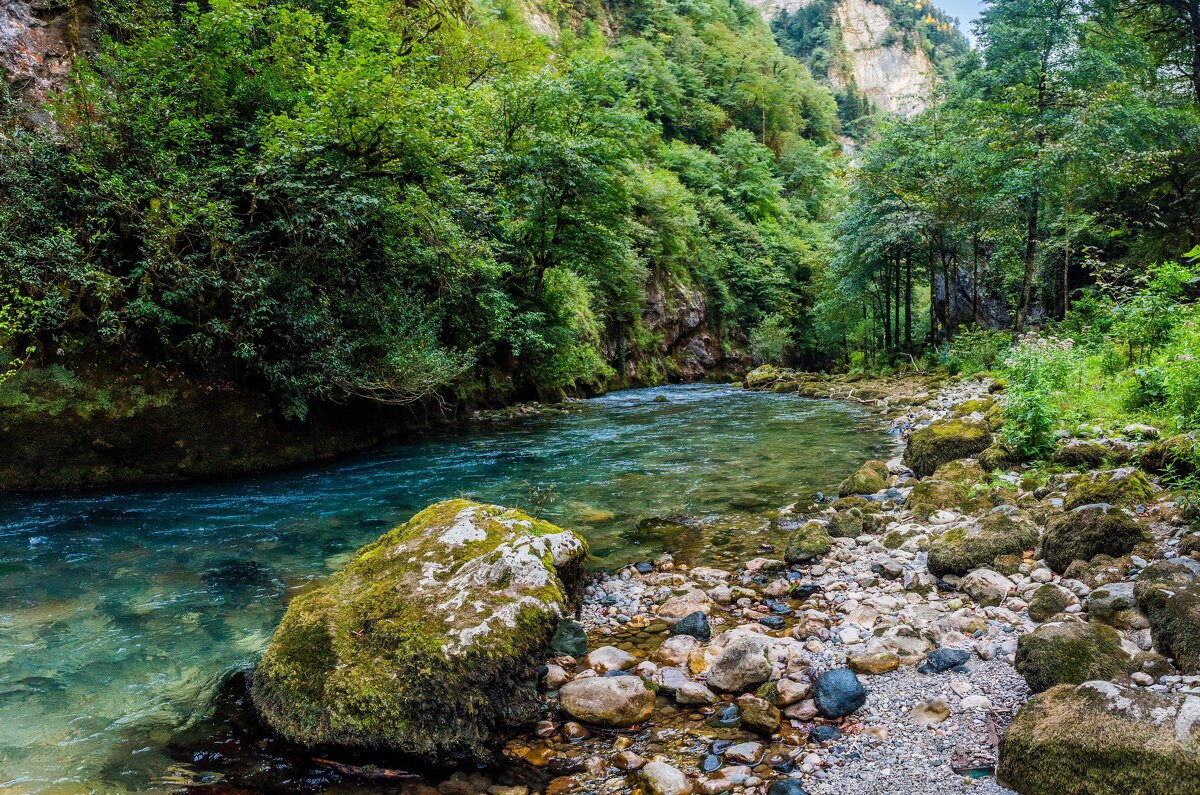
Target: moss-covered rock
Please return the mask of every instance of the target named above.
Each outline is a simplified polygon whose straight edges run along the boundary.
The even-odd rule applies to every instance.
[[[929,548],[927,564],[930,572],[940,577],[950,574],[962,576],[975,569],[990,566],[998,556],[1017,555],[1036,546],[1039,536],[1038,528],[1026,514],[1011,506],[1001,506],[993,510],[977,522],[968,526],[960,526],[949,529],[933,542]]]
[[[1038,588],[1029,599],[1027,611],[1030,619],[1036,622],[1045,622],[1055,615],[1066,610],[1070,602],[1067,591],[1058,585],[1047,583]]]
[[[1087,504],[1054,517],[1048,524],[1043,544],[1043,557],[1055,572],[1062,573],[1076,560],[1087,561],[1100,554],[1119,557],[1133,550],[1138,544],[1148,540],[1149,536],[1133,516],[1112,505],[1106,504]]]
[[[979,464],[985,471],[990,472],[1009,469],[1018,463],[1016,455],[1004,444],[996,443],[979,453],[976,459]]]
[[[1093,441],[1081,439],[1070,439],[1056,448],[1051,457],[1053,462],[1070,467],[1078,467],[1082,466],[1093,468],[1100,467],[1109,455],[1109,449],[1103,445]]]
[[[853,474],[842,481],[839,487],[839,497],[846,497],[854,495],[873,494],[886,488],[889,473],[885,462],[877,460],[869,460]]]
[[[858,508],[843,512],[838,512],[830,517],[827,529],[831,537],[838,538],[854,538],[863,534],[865,529],[863,513]]]
[[[785,561],[789,563],[806,562],[825,554],[829,552],[832,547],[832,540],[827,528],[823,523],[814,520],[808,522],[793,532],[785,549],[784,556]]]
[[[1105,503],[1121,507],[1130,507],[1148,502],[1153,496],[1156,490],[1141,472],[1129,467],[1117,469],[1094,471],[1075,479],[1070,483],[1063,505],[1069,510],[1081,506]]]
[[[773,365],[767,364],[759,367],[746,374],[742,382],[746,389],[764,389],[774,384],[789,375],[790,371],[779,368]]]
[[[575,578],[587,548],[580,537],[515,510],[456,500],[435,504],[363,548],[322,586],[294,598],[252,676],[252,700],[267,724],[289,740],[305,746],[336,745],[447,759],[487,757],[497,735],[537,717],[536,667],[568,602],[568,583]]]
[[[1143,469],[1160,474],[1172,474],[1183,477],[1193,474],[1200,469],[1200,444],[1185,435],[1177,435],[1155,441],[1148,445],[1140,456],[1140,463]]]
[[[938,510],[960,508],[968,502],[970,488],[964,484],[946,480],[940,480],[928,477],[914,485],[905,501],[905,506],[923,521]]]
[[[986,415],[995,405],[994,399],[987,397],[981,397],[968,400],[954,406],[952,413],[954,417],[965,417],[976,413]]]
[[[977,484],[985,479],[986,474],[975,459],[959,459],[939,466],[932,476],[935,479],[949,481],[966,485]]]
[[[1134,591],[1137,603],[1149,618],[1155,647],[1164,654],[1174,658],[1177,666],[1187,674],[1200,674],[1200,565],[1191,560],[1177,559],[1177,561],[1156,561],[1144,569],[1139,576]]]
[[[1034,692],[1040,692],[1059,684],[1076,684],[1095,679],[1107,680],[1134,672],[1137,668],[1134,658],[1122,648],[1120,635],[1108,625],[1071,620],[1043,624],[1031,633],[1020,637],[1014,665]]]
[[[915,431],[910,435],[904,455],[904,463],[919,477],[928,477],[941,465],[960,458],[969,458],[981,453],[992,444],[992,434],[985,423],[956,418],[936,421],[925,427]]]
[[[1021,708],[1001,741],[997,774],[998,782],[1024,795],[1187,795],[1200,791],[1200,756],[1195,750],[1200,738],[1200,722],[1195,719],[1197,705],[1194,697],[1121,687],[1107,682],[1090,682],[1078,686],[1062,685],[1034,697]]]

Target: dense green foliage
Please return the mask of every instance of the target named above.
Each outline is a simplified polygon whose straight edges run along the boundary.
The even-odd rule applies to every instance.
[[[99,55],[79,67],[53,109],[55,124],[30,132],[11,114],[0,140],[0,281],[39,311],[6,338],[13,346],[35,345],[40,362],[113,357],[228,380],[271,393],[287,415],[302,417],[311,401],[359,396],[399,404],[497,375],[530,392],[599,386],[655,340],[640,322],[647,280],[694,285],[708,297],[710,321],[726,342],[749,336],[762,351],[773,352],[803,324],[808,281],[823,247],[836,119],[835,101],[798,62],[782,54],[756,12],[736,0],[637,4],[583,14],[560,11],[557,36],[534,35],[516,6],[463,6],[438,0],[416,3],[216,0],[202,7],[139,1],[98,6],[106,35]]]
[[[1065,314],[1088,286],[1131,288],[1151,263],[1168,261],[1197,243],[1200,197],[1200,120],[1189,52],[1200,64],[1200,41],[1183,42],[1178,19],[1168,26],[1153,15],[1171,15],[1172,4],[1115,0],[993,0],[979,21],[979,49],[963,57],[941,103],[914,118],[888,121],[862,155],[837,237],[840,245],[819,317],[830,329],[824,342],[829,351],[884,366],[939,347],[966,326],[1012,326],[1019,331]]]

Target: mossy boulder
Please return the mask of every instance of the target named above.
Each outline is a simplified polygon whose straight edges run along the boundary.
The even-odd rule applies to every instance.
[[[904,463],[919,477],[928,477],[942,464],[962,458],[969,458],[981,453],[992,444],[992,434],[985,423],[959,418],[934,421],[925,427],[911,432],[904,455]]]
[[[1172,474],[1183,478],[1200,470],[1200,444],[1185,435],[1177,435],[1151,442],[1140,455],[1140,463],[1143,469],[1160,474]]]
[[[940,577],[950,574],[962,576],[975,569],[989,567],[998,556],[1017,555],[1036,546],[1039,535],[1038,528],[1026,514],[1010,506],[1001,506],[993,510],[977,522],[966,526],[957,526],[945,531],[929,547],[927,565],[930,572]]]
[[[1159,693],[1097,681],[1056,687],[1034,697],[1020,709],[1000,743],[997,782],[1024,795],[1189,795],[1200,791],[1200,756],[1195,750],[1200,738],[1200,722],[1195,719],[1198,702],[1194,696]]]
[[[987,397],[981,397],[967,400],[954,406],[952,413],[954,417],[965,417],[976,413],[986,415],[995,405],[994,399]]]
[[[1009,469],[1018,463],[1016,455],[1005,445],[996,443],[979,453],[976,459],[979,464],[985,471],[990,472]]]
[[[842,481],[839,487],[839,497],[845,497],[864,494],[873,494],[886,488],[889,473],[885,462],[877,460],[870,460],[865,463],[853,474]]]
[[[1121,507],[1131,507],[1148,502],[1154,495],[1155,489],[1141,472],[1130,467],[1116,469],[1093,471],[1075,479],[1070,483],[1064,502],[1064,507],[1069,510],[1080,506],[1105,503]]]
[[[986,474],[975,459],[959,459],[941,465],[932,475],[933,479],[953,482],[968,485],[978,483],[985,479]]]
[[[303,746],[327,745],[376,750],[439,759],[486,759],[500,735],[537,717],[536,668],[569,601],[569,584],[576,578],[587,548],[579,536],[516,510],[458,500],[435,504],[363,548],[322,586],[294,598],[252,676],[251,697],[265,723],[287,739]]]
[[[1191,559],[1177,559],[1173,561],[1155,561],[1140,573],[1134,591],[1138,605],[1149,617],[1152,636],[1156,648],[1164,654],[1174,658],[1177,666],[1187,674],[1200,674],[1200,565]]]
[[[829,519],[827,530],[831,537],[840,538],[853,538],[863,534],[865,529],[864,516],[860,510],[852,509],[848,511],[834,513]]]
[[[967,485],[947,480],[940,480],[930,477],[917,483],[911,490],[905,501],[906,507],[922,520],[943,509],[962,508],[968,501],[970,490]]]
[[[1101,466],[1110,453],[1108,448],[1097,442],[1081,439],[1070,439],[1056,448],[1050,459],[1055,463],[1070,467],[1083,467],[1095,468]]]
[[[1045,622],[1053,616],[1066,610],[1070,602],[1067,591],[1058,585],[1047,583],[1038,588],[1030,597],[1027,610],[1030,619],[1036,622]]]
[[[1065,572],[1073,561],[1089,561],[1098,554],[1119,557],[1131,551],[1139,544],[1148,540],[1149,536],[1134,517],[1117,507],[1109,504],[1093,504],[1080,506],[1054,517],[1047,526],[1042,553],[1050,568],[1060,574]]]
[[[1019,639],[1015,662],[1015,666],[1034,692],[1041,692],[1059,684],[1076,684],[1095,679],[1107,680],[1131,673],[1138,669],[1133,657],[1122,648],[1120,635],[1108,625],[1071,620],[1044,624]]]
[[[787,563],[807,562],[828,553],[832,547],[832,539],[825,524],[814,520],[806,523],[792,533],[784,552],[784,558]]]

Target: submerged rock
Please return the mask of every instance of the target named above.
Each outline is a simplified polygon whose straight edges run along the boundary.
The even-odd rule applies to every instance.
[[[1040,692],[1060,684],[1080,684],[1086,681],[1100,679],[1107,680],[1133,672],[1137,667],[1133,657],[1122,648],[1120,635],[1107,625],[1074,621],[1064,621],[1044,624],[1031,633],[1020,638],[1016,654],[1015,667],[1022,674],[1033,691]]]
[[[1048,524],[1043,544],[1043,556],[1050,568],[1059,573],[1064,573],[1074,560],[1087,561],[1100,554],[1118,557],[1134,549],[1138,544],[1149,540],[1149,536],[1133,517],[1119,508],[1109,504],[1086,504],[1054,517]]]
[[[295,597],[252,676],[251,698],[267,725],[291,741],[304,746],[337,745],[448,759],[488,757],[497,735],[537,717],[536,667],[568,603],[568,587],[586,554],[586,544],[576,535],[512,509],[457,500],[435,504],[361,550],[322,586]]]
[[[1021,708],[1001,741],[997,780],[1024,795],[1127,795],[1134,793],[1170,795],[1200,792],[1200,755],[1195,752],[1200,739],[1200,698],[1128,688],[1101,681],[1090,681],[1077,686],[1063,685],[1036,696]]]
[[[588,645],[588,640],[585,628],[575,620],[565,619],[560,621],[552,638],[550,646],[552,652],[556,654],[577,657],[581,657],[587,653]]]
[[[988,448],[992,442],[992,435],[986,424],[965,419],[936,420],[911,434],[902,461],[920,478],[928,477],[942,465],[957,459],[973,457]]]
[[[1176,561],[1156,561],[1141,572],[1134,590],[1137,602],[1148,617],[1155,646],[1164,654],[1175,658],[1176,665],[1187,674],[1200,674],[1200,564],[1190,560],[1180,559]]]

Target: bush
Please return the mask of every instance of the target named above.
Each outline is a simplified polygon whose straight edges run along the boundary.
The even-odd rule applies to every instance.
[[[973,328],[959,332],[946,352],[946,363],[952,373],[975,373],[994,369],[1012,346],[1012,335],[1007,332]]]
[[[1003,364],[1007,383],[1004,417],[1003,439],[1018,457],[1031,458],[1047,454],[1053,446],[1053,432],[1062,411],[1055,396],[1069,384],[1072,371],[1076,366],[1073,340],[1057,338],[1037,338],[1027,335],[1012,351]]]

